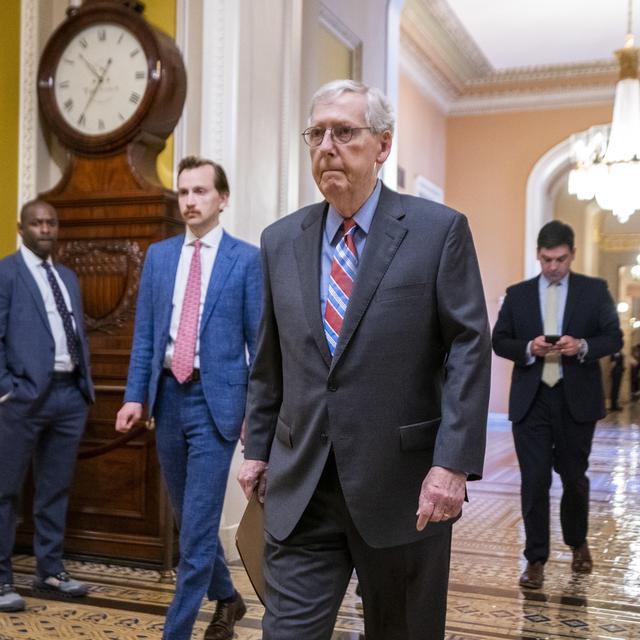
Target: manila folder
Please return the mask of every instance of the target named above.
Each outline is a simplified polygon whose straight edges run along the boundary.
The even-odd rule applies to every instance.
[[[253,492],[238,527],[236,535],[236,544],[239,554],[252,585],[260,601],[264,604],[265,584],[263,569],[264,543],[264,505],[258,500],[257,492]]]

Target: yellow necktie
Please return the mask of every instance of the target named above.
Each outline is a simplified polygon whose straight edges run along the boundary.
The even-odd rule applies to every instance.
[[[557,313],[558,307],[558,287],[557,283],[553,283],[548,286],[546,293],[544,315],[544,335],[556,335],[558,331]],[[552,388],[560,379],[560,354],[555,353],[546,355],[542,373],[542,381]]]

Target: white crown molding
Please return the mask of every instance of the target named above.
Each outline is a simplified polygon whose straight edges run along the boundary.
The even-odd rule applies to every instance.
[[[615,75],[618,70],[618,65],[613,61],[598,60],[588,63],[580,63],[560,65],[545,65],[505,69],[492,72],[483,76],[471,79],[466,83],[466,87],[474,87],[516,82],[521,83],[526,83],[537,81],[576,79],[586,79],[610,75]]]
[[[483,75],[493,72],[493,67],[489,61],[452,10],[446,0],[421,0],[429,5],[430,11],[441,29],[448,35],[456,49],[457,53],[463,56],[469,66],[475,70],[476,74]]]
[[[20,110],[19,129],[18,212],[24,203],[34,198],[37,192],[37,152],[38,114],[37,92],[36,94],[39,44],[39,0],[21,0],[20,64],[20,89],[19,106]]]
[[[448,114],[455,116],[526,110],[542,110],[558,108],[606,104],[613,104],[615,87],[610,87],[594,87],[590,88],[580,87],[571,87],[558,91],[531,91],[513,92],[497,95],[460,97],[456,99],[449,105]]]
[[[201,60],[193,60],[188,46],[189,40],[189,34],[193,32],[193,23],[192,10],[197,3],[192,0],[176,0],[176,43],[183,57],[186,67],[189,71],[189,80],[191,80],[191,75],[194,70],[194,66],[198,65],[197,73],[201,73]],[[185,103],[181,116],[174,130],[173,161],[172,189],[177,189],[176,176],[176,170],[181,159],[189,154],[188,130],[193,115],[189,104]],[[197,9],[202,12],[200,0]]]
[[[283,6],[283,61],[281,69],[281,93],[280,152],[277,214],[280,218],[298,207],[299,165],[297,159],[300,153],[300,136],[296,134],[300,129],[300,113],[298,108],[301,90],[301,71],[300,67],[302,34],[302,3],[294,3]]]
[[[416,86],[425,97],[435,103],[441,111],[447,114],[454,99],[454,95],[443,78],[421,60],[421,55],[409,40],[401,37],[399,52],[399,68]]]
[[[416,85],[423,95],[434,102],[445,114],[464,115],[521,110],[530,110],[612,103],[617,65],[614,60],[596,60],[586,63],[536,66],[495,70],[483,54],[445,0],[408,0],[403,12],[400,48],[400,68]]]
[[[560,90],[523,90],[481,95],[456,95],[444,78],[431,67],[427,65],[419,52],[407,38],[401,38],[399,64],[401,70],[427,99],[435,103],[438,108],[447,115],[458,116],[524,110],[541,110],[566,107],[607,104],[612,104],[615,90],[614,85],[589,87],[579,86],[568,86]]]
[[[402,19],[402,28],[403,36],[414,41],[415,45],[436,67],[449,76],[449,81],[455,84],[463,84],[469,80],[481,77],[493,72],[492,66],[448,5],[444,0],[408,0],[404,9]]]

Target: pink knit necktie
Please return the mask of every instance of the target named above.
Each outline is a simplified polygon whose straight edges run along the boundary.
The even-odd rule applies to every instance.
[[[198,327],[201,287],[201,265],[200,254],[201,242],[197,239],[194,244],[194,250],[191,262],[182,306],[178,331],[175,343],[171,369],[178,382],[183,383],[189,379],[193,371],[195,358]]]

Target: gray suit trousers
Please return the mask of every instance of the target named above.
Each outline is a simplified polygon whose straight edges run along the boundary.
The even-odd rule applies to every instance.
[[[337,473],[334,456],[331,452],[316,490],[302,517],[289,537],[281,542],[266,533],[265,570],[267,607],[263,621],[263,640],[330,640],[338,612],[354,568],[359,580],[364,602],[365,634],[367,640],[436,640],[444,638],[451,538],[451,527],[438,534],[410,544],[384,548],[374,548],[367,545],[357,531],[347,509]]]

